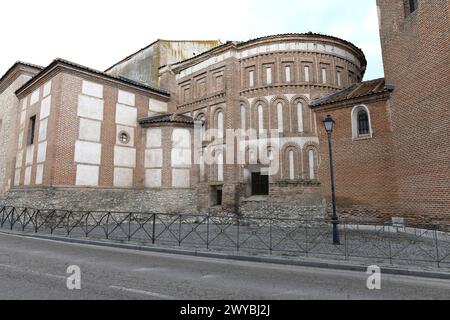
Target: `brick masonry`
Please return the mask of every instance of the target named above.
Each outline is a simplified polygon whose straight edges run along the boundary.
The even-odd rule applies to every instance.
[[[8,202],[21,204],[106,210],[149,210],[186,211],[271,214],[285,212],[294,215],[306,206],[320,208],[330,201],[327,142],[321,121],[328,114],[332,114],[337,124],[334,135],[337,197],[340,215],[385,221],[398,216],[424,221],[449,221],[448,164],[449,155],[448,122],[449,81],[448,58],[448,1],[419,1],[419,10],[410,15],[403,0],[377,0],[380,11],[380,30],[387,84],[395,86],[393,93],[370,94],[312,110],[309,103],[360,82],[365,72],[366,62],[363,52],[349,42],[333,37],[310,33],[269,36],[242,43],[228,42],[224,45],[206,41],[200,51],[209,50],[186,60],[176,59],[161,68],[161,61],[170,60],[171,50],[148,57],[143,50],[113,67],[108,74],[57,61],[17,92],[15,103],[26,107],[15,115],[20,123],[11,143],[18,147],[17,160],[0,178],[14,186],[6,195]],[[279,170],[269,177],[269,195],[255,200],[252,187],[252,173],[264,173],[265,168],[255,154],[271,151],[271,135],[247,142],[249,146],[236,148],[244,153],[245,163],[240,165],[236,154],[234,163],[198,165],[194,163],[195,156],[210,151],[218,158],[226,147],[226,140],[221,137],[195,145],[193,137],[186,145],[183,136],[192,135],[192,127],[173,122],[157,124],[151,128],[139,125],[138,119],[168,112],[180,114],[204,121],[206,129],[256,129],[277,130],[280,138],[275,155],[279,161]],[[371,121],[370,137],[355,138],[351,112],[360,105],[368,109]],[[45,152],[40,145],[27,145],[31,116],[37,116],[36,134],[46,125]],[[157,89],[113,77],[121,74],[132,80],[159,87],[170,93],[170,97]],[[160,68],[158,76],[153,67],[147,69],[154,59]],[[118,135],[124,131],[128,142],[120,142]],[[193,48],[187,42],[184,54]],[[2,109],[10,101],[3,97]],[[42,116],[46,108],[50,109],[49,115]],[[0,156],[8,149],[3,144]],[[142,63],[146,68],[135,68]],[[13,96],[12,88],[6,95]],[[216,199],[222,193],[222,202]]]
[[[411,14],[408,10],[408,2],[397,0],[378,0],[381,16],[380,30],[386,78],[386,82],[395,86],[390,103],[392,124],[394,157],[398,191],[397,206],[403,216],[438,222],[443,221],[450,223],[450,136],[449,132],[450,124],[450,73],[448,47],[450,49],[450,9],[448,0],[418,1],[418,9]]]
[[[336,125],[333,135],[336,190],[338,210],[341,216],[358,217],[383,221],[390,221],[392,217],[400,217],[412,222],[450,224],[450,161],[449,109],[450,93],[450,73],[448,56],[450,24],[448,0],[418,1],[418,9],[411,13],[408,0],[378,0],[381,40],[387,85],[394,86],[390,94],[370,94],[364,97],[357,97],[315,108],[318,120],[322,120],[329,114],[335,119]],[[369,110],[373,131],[371,137],[356,140],[352,132],[352,109],[358,106],[364,106]],[[329,178],[327,140],[326,131],[322,128],[318,131],[323,161],[321,167],[323,174],[323,192],[329,204],[331,198]]]

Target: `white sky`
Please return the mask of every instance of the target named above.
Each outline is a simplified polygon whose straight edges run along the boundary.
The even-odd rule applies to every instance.
[[[378,30],[377,10],[375,0],[212,0],[79,0],[4,0],[0,5],[0,27],[1,32],[0,62],[0,77],[14,62],[19,60],[45,66],[57,57],[69,60],[95,69],[102,70],[157,39],[192,40],[202,40],[219,39],[224,42],[228,40],[243,41],[262,36],[281,33],[299,33],[311,31],[336,36],[352,42],[365,52],[368,62],[368,67],[365,79],[383,77],[383,70]]]

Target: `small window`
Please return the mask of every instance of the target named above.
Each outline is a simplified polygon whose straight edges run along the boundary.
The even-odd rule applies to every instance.
[[[305,66],[304,69],[304,81],[306,82],[310,82],[310,70],[309,66]]]
[[[254,85],[254,72],[255,71],[251,70],[249,72],[249,87],[253,87]]]
[[[289,165],[289,178],[290,180],[294,180],[295,178],[295,168],[294,151],[290,150],[288,153]]]
[[[286,66],[285,69],[285,78],[286,82],[291,82],[291,68],[290,66]]]
[[[224,180],[224,155],[220,152],[219,151],[216,155],[217,167],[217,181],[223,182]]]
[[[205,141],[206,135],[206,119],[204,115],[202,114],[197,117],[197,121],[200,121],[201,123],[201,140],[202,142]]]
[[[258,126],[259,132],[261,135],[264,131],[264,112],[263,107],[262,105],[258,105],[257,109],[258,115]]]
[[[128,133],[124,131],[123,131],[119,133],[119,139],[120,143],[124,144],[128,144],[130,141],[130,137]]]
[[[316,165],[315,156],[315,151],[311,149],[308,154],[309,162],[309,176],[311,180],[314,180],[316,178],[315,173],[315,163]]]
[[[297,102],[297,118],[298,132],[302,132],[304,131],[303,118],[303,103],[301,102]]]
[[[190,89],[191,88],[187,87],[185,89],[184,87],[183,93],[183,97],[184,101],[188,101],[190,98]]]
[[[366,106],[358,106],[353,109],[352,114],[352,124],[353,138],[356,139],[363,138],[361,139],[368,138],[372,138],[372,132],[370,115],[369,111]]]
[[[278,132],[281,133],[284,131],[283,126],[284,122],[283,124],[283,105],[280,101],[277,105],[277,118],[278,128]]]
[[[244,105],[241,105],[240,108],[241,125],[241,129],[245,130],[246,128],[246,109]]]
[[[340,88],[342,85],[342,78],[340,70],[339,72],[338,70],[336,75],[337,77],[337,83]]]
[[[322,70],[322,83],[325,84],[327,83],[327,68],[323,67]]]
[[[222,111],[219,111],[216,116],[216,127],[218,131],[218,138],[221,139],[224,137],[224,116]]]
[[[368,111],[362,110],[361,109],[358,113],[358,134],[361,135],[368,135],[370,132],[369,124],[369,120],[367,112]]]
[[[30,118],[28,129],[28,134],[27,145],[32,145],[34,144],[35,136],[36,117],[36,116],[34,116]]]
[[[266,82],[267,84],[271,84],[272,82],[272,69],[271,67],[267,67],[266,70]]]
[[[418,8],[418,0],[409,0],[409,13],[411,13],[415,12]]]

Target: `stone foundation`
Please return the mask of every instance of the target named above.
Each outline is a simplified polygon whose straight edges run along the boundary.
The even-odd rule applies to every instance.
[[[321,185],[318,181],[302,180],[296,180],[292,181],[279,181],[270,183],[270,192],[269,199],[271,203],[286,204],[301,206],[315,206],[322,205],[323,199]]]
[[[263,199],[258,199],[258,197],[252,197],[242,202],[239,211],[240,215],[251,217],[263,217],[286,218],[293,219],[297,218],[302,219],[313,219],[324,218],[326,215],[326,207],[321,204],[318,204],[314,206],[307,206],[299,204],[275,203],[267,201]]]
[[[187,189],[160,189],[156,190],[142,189],[128,189],[66,188],[35,188],[37,189],[15,190],[11,190],[0,200],[3,204],[20,207],[27,207],[41,209],[61,209],[85,211],[105,211],[136,212],[165,213],[179,213],[194,214],[198,212],[194,203],[195,195],[194,191]]]

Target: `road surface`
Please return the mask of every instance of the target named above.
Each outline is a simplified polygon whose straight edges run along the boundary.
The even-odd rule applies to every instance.
[[[359,272],[346,271],[224,260],[145,252],[36,239],[0,233],[0,299],[127,299],[144,299],[151,300],[171,299],[206,300],[211,299],[226,300],[280,299],[291,300],[314,299],[450,299],[450,281],[390,275],[382,275],[381,290],[371,291],[366,288],[367,274]],[[68,290],[66,283],[68,277],[67,268],[72,265],[80,266],[81,273],[81,290]]]

